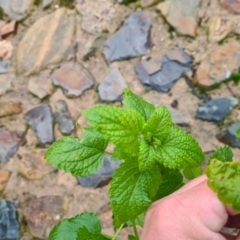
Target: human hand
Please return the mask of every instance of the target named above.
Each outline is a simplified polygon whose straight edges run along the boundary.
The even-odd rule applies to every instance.
[[[207,179],[205,175],[197,178],[188,183],[180,189],[172,194],[154,203],[149,209],[146,217],[141,240],[240,240],[240,233],[236,236],[231,236],[220,232],[223,227],[236,228],[240,228],[240,215],[236,213],[230,208],[225,206],[217,197],[216,193],[209,188],[207,184]]]

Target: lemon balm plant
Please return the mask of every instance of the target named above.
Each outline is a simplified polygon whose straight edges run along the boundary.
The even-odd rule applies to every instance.
[[[205,159],[204,154],[195,139],[172,122],[170,113],[165,106],[157,108],[126,88],[124,92],[123,108],[114,106],[95,106],[84,111],[83,115],[87,118],[90,128],[83,128],[83,136],[80,140],[72,137],[65,137],[55,142],[47,151],[45,157],[52,165],[74,175],[83,177],[91,175],[101,168],[108,144],[114,144],[115,148],[111,154],[112,161],[123,160],[121,165],[114,174],[110,183],[109,195],[113,214],[113,225],[117,230],[115,236],[108,236],[102,232],[101,223],[97,215],[89,212],[82,213],[72,218],[64,220],[54,227],[49,236],[51,240],[116,240],[119,232],[126,224],[131,225],[134,230],[134,235],[129,235],[128,240],[139,239],[136,225],[141,224],[144,215],[148,208],[153,202],[170,194],[184,185],[183,175],[188,179],[192,179],[202,174],[201,164]],[[220,149],[210,157],[207,172],[210,187],[219,193],[219,198],[227,204],[240,211],[240,204],[238,192],[228,191],[228,185],[235,186],[240,179],[237,173],[240,168],[238,164],[232,162],[232,152],[228,146]],[[229,177],[234,175],[233,179]]]

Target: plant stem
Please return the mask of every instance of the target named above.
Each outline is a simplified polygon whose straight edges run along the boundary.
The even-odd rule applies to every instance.
[[[123,223],[117,231],[112,239],[113,240],[117,239],[118,234],[119,234],[122,229],[124,225]]]
[[[134,231],[135,236],[138,240],[139,239],[138,230],[137,232],[136,224],[135,220],[132,220],[132,224]]]

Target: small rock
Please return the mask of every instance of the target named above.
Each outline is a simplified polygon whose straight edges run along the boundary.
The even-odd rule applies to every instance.
[[[238,72],[240,64],[240,44],[236,41],[232,41],[216,48],[209,54],[207,56],[201,63],[196,73],[195,79],[194,79],[196,83],[203,87],[208,88],[229,78],[233,73]]]
[[[194,36],[196,36],[196,34],[198,26],[198,11],[200,4],[201,0],[167,0],[163,2],[161,2],[158,6],[158,10],[160,10],[162,14],[166,19],[169,23],[171,25],[172,25],[179,34]]]
[[[1,96],[12,90],[13,90],[12,81],[10,81],[10,80],[6,78],[7,79],[0,79],[0,96]]]
[[[226,115],[230,113],[233,109],[233,108],[237,106],[239,102],[238,99],[234,98],[217,98],[212,100],[211,100],[204,104],[200,105],[196,113],[196,118],[209,121],[219,121],[223,120]]]
[[[3,191],[9,178],[10,178],[10,172],[5,170],[0,170],[0,192]]]
[[[74,122],[68,110],[68,107],[65,101],[61,100],[59,100],[55,103],[56,110],[55,117],[57,122],[58,122],[59,126],[60,132],[66,135],[71,135],[74,129]]]
[[[234,148],[240,148],[240,138],[236,137],[236,133],[237,131],[240,127],[240,122],[236,122],[236,123],[227,128],[226,130],[220,133],[216,136],[220,142],[221,142],[230,146]]]
[[[72,15],[68,16],[65,8],[60,8],[54,12],[41,18],[34,22],[27,31],[22,39],[19,44],[17,53],[18,73],[28,75],[39,72],[42,69],[52,64],[58,63],[69,57],[73,50],[73,38],[75,31],[75,17]],[[64,39],[64,41],[60,41],[60,39]]]
[[[11,34],[15,33],[13,34],[15,34],[17,30],[17,21],[11,21],[10,23],[6,24],[5,25],[1,27],[0,32],[1,37],[4,38],[5,38]]]
[[[52,4],[52,0],[43,0],[42,7],[43,5],[43,9],[47,8],[48,7]]]
[[[11,201],[3,200],[0,199],[0,239],[5,240],[18,240],[20,237],[20,232],[19,225],[17,219],[17,213],[15,208],[12,202]]]
[[[171,107],[177,109],[178,107],[178,100],[176,99],[175,98],[171,104]]]
[[[183,49],[179,48],[179,49],[173,51],[163,56],[161,60],[159,59],[157,60],[150,58],[141,62],[138,62],[135,66],[135,70],[140,80],[144,86],[148,89],[155,89],[160,92],[168,92],[176,82],[182,75],[182,74],[191,69],[192,62],[192,58],[186,53],[185,53]],[[147,67],[152,65],[152,67]],[[148,64],[145,63],[148,61]],[[159,64],[157,64],[160,63],[160,67]]]
[[[159,2],[161,0],[141,0],[141,6],[144,8],[149,7]]]
[[[8,101],[10,102],[0,102],[0,117],[10,116],[13,115],[18,114],[22,112],[22,103],[20,102],[14,102]]]
[[[123,96],[123,91],[127,86],[126,82],[117,68],[113,68],[115,69],[112,69],[108,76],[105,79],[99,86],[98,91],[99,89],[99,95],[101,99],[102,100],[108,102],[121,101]]]
[[[133,13],[124,21],[123,26],[116,34],[105,43],[103,53],[108,63],[118,60],[123,60],[140,56],[150,53],[152,44],[151,42],[150,35],[151,23],[148,17],[144,13],[139,11]]]
[[[34,152],[32,153],[27,153],[21,156],[23,157],[19,160],[18,169],[19,173],[24,177],[29,180],[39,180],[44,178],[44,176],[54,171],[54,168],[49,164],[47,162],[44,158],[44,152]]]
[[[5,162],[7,161],[15,155],[18,150],[20,142],[23,140],[21,136],[17,135],[18,134],[14,132],[10,132],[4,129],[0,128],[0,162]]]
[[[77,63],[69,63],[65,65],[64,65],[60,68],[55,70],[52,76],[51,77],[53,82],[56,86],[60,86],[63,90],[64,94],[68,97],[72,97],[72,98],[80,96],[86,90],[90,88],[94,85],[94,81],[93,79],[86,69],[85,69]]]
[[[98,0],[97,5],[95,0],[87,0],[89,1],[82,0],[78,0],[77,3],[76,7],[78,11],[81,15],[82,17],[82,21],[81,26],[83,30],[93,35],[98,34],[106,30],[110,31],[111,33],[115,32],[115,31],[120,24],[122,19],[120,17],[120,12],[117,11],[112,1],[106,0]]]
[[[36,96],[40,99],[42,99],[48,96],[49,95],[47,91],[38,84],[36,80],[35,82],[35,79],[31,79],[30,81],[29,79],[28,86],[28,91],[32,93],[32,94]]]
[[[210,42],[216,42],[220,41],[226,37],[231,33],[233,29],[235,24],[231,20],[222,18],[220,17],[214,17],[210,19],[208,30],[209,33],[208,37]]]
[[[105,154],[104,162],[102,168],[97,172],[90,176],[84,178],[80,177],[77,177],[79,182],[83,187],[90,188],[103,187],[103,186],[108,184],[111,179],[111,177],[112,175],[119,166],[121,162],[122,161],[112,161],[110,156],[106,155]]]
[[[8,73],[8,66],[9,66],[8,62],[0,61],[0,74],[3,74]]]
[[[38,107],[34,108],[26,113],[26,119],[31,128],[35,131],[36,131],[38,138],[42,143],[52,143],[55,139],[54,140],[53,125],[52,110],[48,104],[45,104]]]
[[[233,13],[238,14],[240,13],[240,4],[239,0],[221,0],[221,3],[222,7]]]
[[[28,227],[30,231],[33,236],[42,239],[48,239],[50,232],[55,225],[65,217],[69,205],[69,201],[68,197],[64,196],[46,196],[38,198],[35,196],[28,194],[27,193],[22,201],[22,210],[24,215],[27,222]]]
[[[13,46],[12,45],[9,41],[3,40],[4,41],[0,41],[0,58],[9,59],[12,57]]]
[[[0,6],[4,11],[12,20],[16,20],[18,21],[22,20],[28,16],[30,12],[31,4],[31,0],[1,0],[0,2]]]
[[[95,52],[100,48],[102,47],[107,37],[107,34],[105,33],[101,33],[96,36],[85,45],[83,51],[83,59],[86,60],[92,56],[94,56]]]

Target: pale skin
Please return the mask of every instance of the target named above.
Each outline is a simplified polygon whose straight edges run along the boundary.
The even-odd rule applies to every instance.
[[[174,193],[154,203],[149,209],[146,218],[141,239],[142,240],[240,240],[240,233],[236,236],[227,235],[220,232],[223,227],[236,228],[240,228],[240,215],[235,212],[230,208],[221,203],[216,194],[208,186],[206,176],[204,175],[193,180]]]

